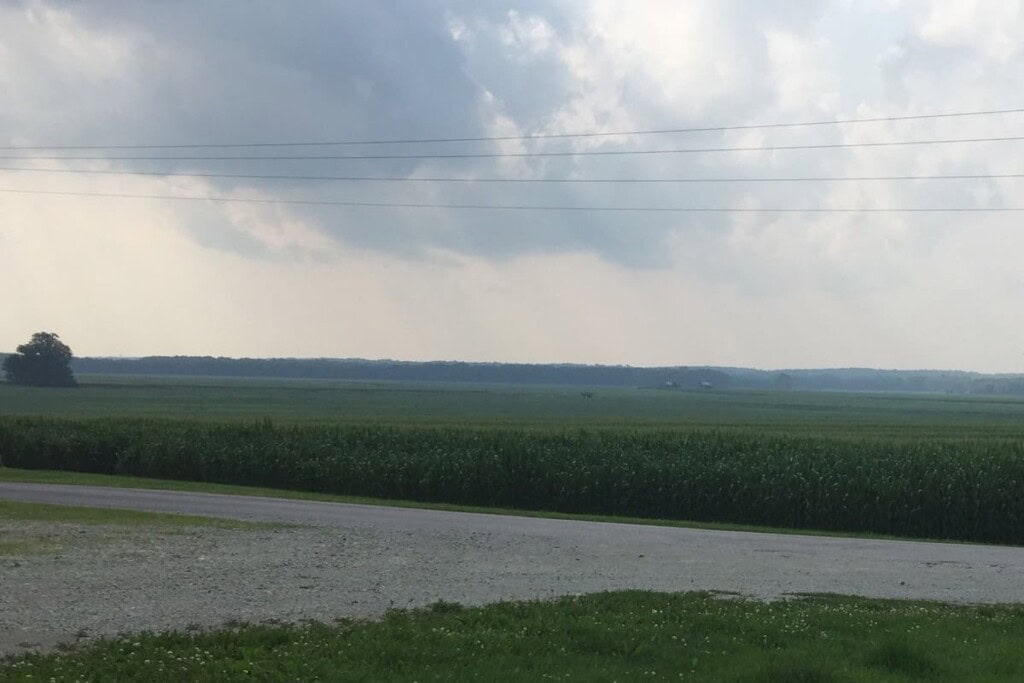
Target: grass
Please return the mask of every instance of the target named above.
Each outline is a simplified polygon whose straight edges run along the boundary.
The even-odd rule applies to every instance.
[[[0,481],[19,483],[36,483],[130,488],[278,498],[348,504],[386,506],[471,513],[595,522],[729,531],[886,540],[923,540],[890,535],[784,528],[736,524],[655,519],[602,515],[573,514],[565,513],[384,499],[235,485],[59,471],[21,469],[0,467]],[[955,542],[942,539],[926,539],[930,542],[950,543]]]
[[[73,389],[39,389],[0,382],[0,415],[42,415],[54,417],[124,417],[223,421],[268,418],[281,422],[346,423],[385,422],[390,424],[558,426],[629,427],[745,428],[752,431],[854,438],[1024,438],[1024,398],[900,394],[869,394],[832,392],[724,391],[679,391],[607,387],[591,388],[593,400],[581,399],[579,387],[372,382],[81,375],[81,386]]]
[[[48,553],[55,549],[55,544],[51,541],[45,538],[18,534],[16,538],[7,538],[0,541],[0,557],[15,556],[21,557]]]
[[[704,593],[674,594],[627,591],[561,599],[553,602],[501,603],[475,609],[442,602],[422,610],[391,613],[379,622],[293,625],[247,625],[203,633],[141,634],[118,640],[106,640],[60,654],[19,656],[0,665],[0,681],[61,680],[231,681],[238,680],[408,681],[465,680],[498,681],[630,681],[634,680],[850,682],[865,681],[1011,681],[1024,679],[1024,606],[977,607],[836,597],[812,596],[772,603],[723,598]]]
[[[289,525],[253,522],[191,515],[31,503],[0,500],[0,524],[26,522],[57,524],[97,525],[108,527],[133,528],[157,534],[173,533],[190,528],[210,528],[236,531],[283,528]],[[49,532],[39,532],[38,527],[25,529],[11,524],[14,528],[0,540],[0,557],[22,557],[51,553],[69,545],[112,541],[115,537],[91,536],[87,539],[59,533],[59,527],[48,526]]]
[[[270,524],[192,515],[58,505],[5,501],[0,501],[0,522],[41,522],[98,525],[133,526],[157,527],[164,530],[192,527],[216,528],[235,530],[278,528],[283,525]]]

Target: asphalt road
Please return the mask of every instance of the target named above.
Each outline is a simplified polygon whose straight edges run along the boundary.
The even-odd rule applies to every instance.
[[[675,591],[718,590],[771,599],[794,593],[821,592],[976,603],[1024,602],[1024,548],[721,531],[574,521],[182,492],[0,482],[0,500],[154,511],[298,524],[303,527],[254,532],[208,530],[135,544],[131,539],[102,549],[75,550],[0,564],[0,585],[18,588],[0,591],[0,653],[13,650],[13,643],[46,645],[83,629],[94,636],[127,630],[180,628],[190,623],[217,624],[229,619],[291,619],[378,615],[393,607],[417,606],[441,599],[470,604],[627,588]]]

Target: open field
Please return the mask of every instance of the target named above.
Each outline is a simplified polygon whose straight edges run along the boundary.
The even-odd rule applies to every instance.
[[[1024,399],[910,394],[868,394],[815,392],[723,391],[479,385],[197,378],[106,377],[82,375],[82,386],[75,389],[39,389],[0,383],[0,415],[42,415],[56,417],[131,417],[224,421],[270,419],[279,422],[347,423],[377,422],[428,425],[479,425],[696,428],[711,427],[836,436],[894,438],[1024,438]],[[592,400],[580,396],[584,389],[593,393]]]
[[[0,466],[148,477],[432,503],[556,512],[1019,544],[1024,542],[1024,401],[940,396],[762,392],[688,392],[647,389],[594,390],[594,398],[583,398],[578,389],[489,386],[132,378],[128,381],[102,379],[73,390],[42,390],[0,385]]]
[[[1015,544],[1024,544],[1024,442],[1000,439],[908,440],[830,438],[730,430],[534,428],[300,424],[122,419],[98,420],[0,417],[0,465],[22,469],[57,470],[246,485],[401,500],[572,513],[670,519]]]
[[[779,537],[639,527],[629,533],[579,522],[559,533],[590,535],[586,544],[490,516],[474,516],[487,530],[418,529],[407,517],[382,531],[370,528],[400,513],[375,506],[339,529],[307,528],[236,534],[201,528],[151,544],[103,543],[101,553],[70,549],[65,556],[34,555],[7,573],[64,605],[60,623],[43,624],[30,596],[14,597],[9,626],[31,628],[51,647],[89,623],[89,635],[223,623],[226,614],[248,621],[318,619],[317,626],[256,625],[204,633],[145,635],[91,644],[76,652],[11,660],[0,668],[0,680],[147,678],[154,680],[310,679],[432,680],[437,678],[623,680],[805,680],[809,681],[1016,680],[1024,667],[1019,651],[1023,618],[1019,607],[971,607],[847,598],[817,598],[765,603],[695,594],[619,593],[536,603],[395,613],[380,622],[327,624],[333,617],[377,617],[392,604],[422,605],[440,598],[475,605],[506,597],[516,599],[625,587],[675,591],[717,587],[763,598],[803,590],[980,602],[1019,601],[1018,549]],[[248,381],[85,378],[80,389],[43,391],[0,384],[0,463],[38,470],[0,468],[0,480],[132,485],[200,490],[257,493],[288,487],[288,497],[332,500],[397,499],[438,508],[513,509],[539,515],[669,518],[717,526],[756,525],[1010,543],[1024,543],[1024,402],[1005,398],[769,392],[688,392],[651,389],[594,389],[590,400],[578,388]],[[82,584],[99,603],[123,605],[120,612],[81,600]],[[25,543],[7,548],[8,556],[33,554]],[[418,524],[448,512],[416,512]],[[160,591],[193,584],[205,591]],[[159,561],[159,573],[140,569]]]
[[[1024,678],[1024,662],[1018,646],[1024,637],[1024,610],[1019,607],[956,607],[932,603],[881,601],[836,597],[807,597],[768,604],[698,593],[666,594],[632,591],[560,599],[555,602],[504,603],[469,609],[445,602],[413,612],[393,612],[379,623],[342,622],[334,625],[249,625],[208,633],[144,634],[91,644],[80,650],[46,656],[32,655],[9,661],[0,671],[1,681],[70,680],[224,681],[229,680],[363,680],[386,681],[478,680],[526,681],[549,680],[622,681],[627,680],[768,681],[1009,681]]]

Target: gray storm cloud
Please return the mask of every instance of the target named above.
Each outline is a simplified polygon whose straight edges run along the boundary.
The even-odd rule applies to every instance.
[[[14,84],[27,99],[63,112],[57,121],[38,116],[36,107],[4,108],[0,120],[11,141],[44,144],[394,139],[445,136],[471,137],[829,118],[843,115],[835,82],[818,73],[834,56],[814,38],[825,9],[752,9],[748,3],[697,3],[682,10],[667,2],[644,14],[610,4],[533,3],[515,10],[476,3],[304,3],[300,10],[279,4],[103,3],[49,5],[38,1],[7,10],[9,20],[56,25],[87,32],[115,54],[102,73],[75,83],[74,51],[61,46],[61,31],[45,34],[54,44],[16,44],[26,54]],[[417,258],[434,248],[496,258],[547,251],[588,251],[631,266],[668,266],[668,244],[682,244],[684,251],[727,250],[734,218],[709,215],[290,208],[286,210],[342,242]],[[623,178],[842,174],[859,167],[854,154],[767,153],[596,158],[330,161],[116,161],[108,167],[153,172],[424,177]],[[256,192],[260,197],[452,204],[521,204],[559,206],[825,206],[835,188],[801,185],[709,185],[417,184],[206,179],[212,194]],[[847,141],[843,129],[797,129],[760,133],[324,148],[284,148],[293,153],[390,154],[612,150]],[[250,236],[223,224],[217,212],[190,222],[200,242],[253,255],[261,252]],[[38,88],[33,70],[59,74],[66,88]],[[917,64],[907,56],[889,66],[909,73]],[[912,188],[899,197],[913,202],[920,193]],[[279,150],[252,147],[223,154]],[[881,153],[886,160],[899,164],[899,154]],[[891,132],[874,126],[880,139]]]
[[[277,290],[317,285],[311,292],[373,291],[374,313],[342,301],[347,316],[366,316],[359,344],[338,354],[561,360],[585,331],[585,360],[791,364],[826,358],[830,342],[838,362],[911,365],[919,349],[932,347],[926,365],[970,365],[968,358],[994,358],[992,367],[1013,367],[1021,332],[1002,313],[1020,292],[1018,219],[1010,214],[671,214],[560,211],[533,212],[303,206],[272,201],[298,199],[440,204],[757,208],[1011,207],[1019,204],[1020,179],[669,184],[359,182],[209,178],[207,173],[541,179],[739,178],[1019,173],[1020,142],[909,147],[639,156],[367,160],[185,160],[5,161],[3,165],[167,173],[167,177],[0,172],[5,189],[257,198],[266,204],[24,198],[0,194],[0,242],[20,277],[35,277],[27,259],[58,250],[47,229],[89,238],[49,265],[54,273],[93,243],[111,253],[109,291],[130,291],[147,277],[132,259],[163,273],[191,273],[188,306],[149,280],[165,318],[179,310],[204,310],[205,319],[264,325],[268,348],[288,353],[281,321],[328,335],[339,323],[314,322]],[[332,2],[65,2],[35,0],[0,4],[0,143],[10,145],[172,144],[510,136],[819,120],[1012,108],[1024,74],[1022,3],[913,2],[823,3],[536,1],[509,5],[465,0]],[[853,143],[892,140],[1018,135],[1020,114],[865,124],[649,136],[338,147],[150,150],[148,154],[387,154],[562,151]],[[691,320],[722,333],[674,356]],[[406,347],[397,342],[436,322],[443,327]],[[949,349],[928,344],[960,329]],[[248,309],[277,300],[278,313]],[[221,272],[231,284],[215,298]],[[999,340],[993,356],[980,339]],[[239,348],[225,335],[221,352]]]
[[[740,3],[657,3],[642,13],[615,3],[572,4],[536,2],[515,10],[470,2],[305,3],[299,8],[278,3],[27,3],[6,9],[7,23],[35,23],[51,44],[8,38],[18,74],[9,77],[18,100],[41,106],[0,105],[0,124],[11,141],[35,144],[115,144],[472,137],[841,118],[864,111],[978,108],[978,103],[910,91],[917,82],[931,83],[965,59],[964,38],[946,37],[941,22],[924,20],[931,33],[908,34],[885,54],[860,54],[861,66],[882,71],[884,92],[842,93],[829,71],[841,58],[829,46],[848,38],[822,5],[780,8]],[[587,251],[630,266],[669,266],[669,244],[678,244],[699,268],[729,250],[737,220],[723,215],[305,208],[286,210],[341,242],[416,258],[436,249],[496,258],[548,251]],[[915,150],[888,150],[563,158],[319,161],[115,161],[103,166],[152,172],[415,177],[619,178],[855,175],[859,172],[911,173],[925,166],[954,172],[989,165],[993,150]],[[205,179],[213,194],[256,192],[261,197],[414,203],[566,206],[801,207],[904,205],[976,205],[980,198],[1001,202],[1001,188],[993,185],[866,187],[796,184],[625,185],[384,183]],[[952,125],[829,127],[731,133],[566,140],[223,150],[224,155],[259,152],[390,154],[613,150],[845,142],[968,130],[959,120]],[[217,213],[190,222],[200,242],[253,255],[262,252],[250,236],[223,223]],[[92,52],[110,52],[110,62],[84,75],[66,33],[77,30],[92,34]],[[1020,75],[1021,64],[1002,53],[971,55],[975,64],[999,59],[1010,75]],[[871,225],[898,224],[901,220],[880,216]],[[850,221],[826,221],[837,230]],[[44,103],[55,116],[38,115]],[[217,156],[218,150],[184,150]]]

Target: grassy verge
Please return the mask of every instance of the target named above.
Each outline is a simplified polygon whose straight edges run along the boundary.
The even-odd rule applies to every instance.
[[[4,501],[0,501],[0,521],[51,522],[80,524],[158,527],[165,530],[174,528],[197,527],[232,529],[253,529],[278,527],[279,525],[191,515],[57,505]]]
[[[396,612],[375,623],[342,622],[335,625],[246,626],[199,634],[146,634],[92,644],[81,650],[46,656],[27,655],[0,664],[0,680],[76,680],[219,681],[242,680],[411,681],[456,680],[521,681],[558,680],[613,681],[639,680],[744,681],[988,681],[1024,679],[1024,607],[961,607],[930,603],[885,601],[838,597],[809,597],[773,603],[721,598],[706,594],[662,594],[630,591],[562,599],[554,602],[502,603],[472,610],[447,603],[412,612]]]
[[[102,486],[251,496],[366,505],[375,505],[484,514],[495,514],[527,517],[685,528],[850,538],[863,538],[885,540],[923,540],[890,535],[798,529],[722,523],[639,518],[605,515],[592,515],[411,501],[316,493],[281,489],[112,475],[43,470],[28,470],[0,467],[0,481],[35,483]],[[930,542],[954,542],[941,539],[924,539]]]
[[[17,556],[21,557],[48,553],[55,549],[56,545],[51,541],[47,539],[23,534],[17,534],[16,537],[0,540],[0,557],[13,556]]]
[[[69,534],[52,524],[94,525],[122,529],[137,529],[148,538],[192,528],[211,528],[229,530],[249,530],[281,528],[289,525],[264,523],[189,515],[4,501],[0,501],[0,523],[44,523],[43,527],[9,524],[12,528],[0,540],[0,557],[21,557],[51,553],[72,546],[113,541],[121,536],[105,534],[83,537],[76,534]]]

